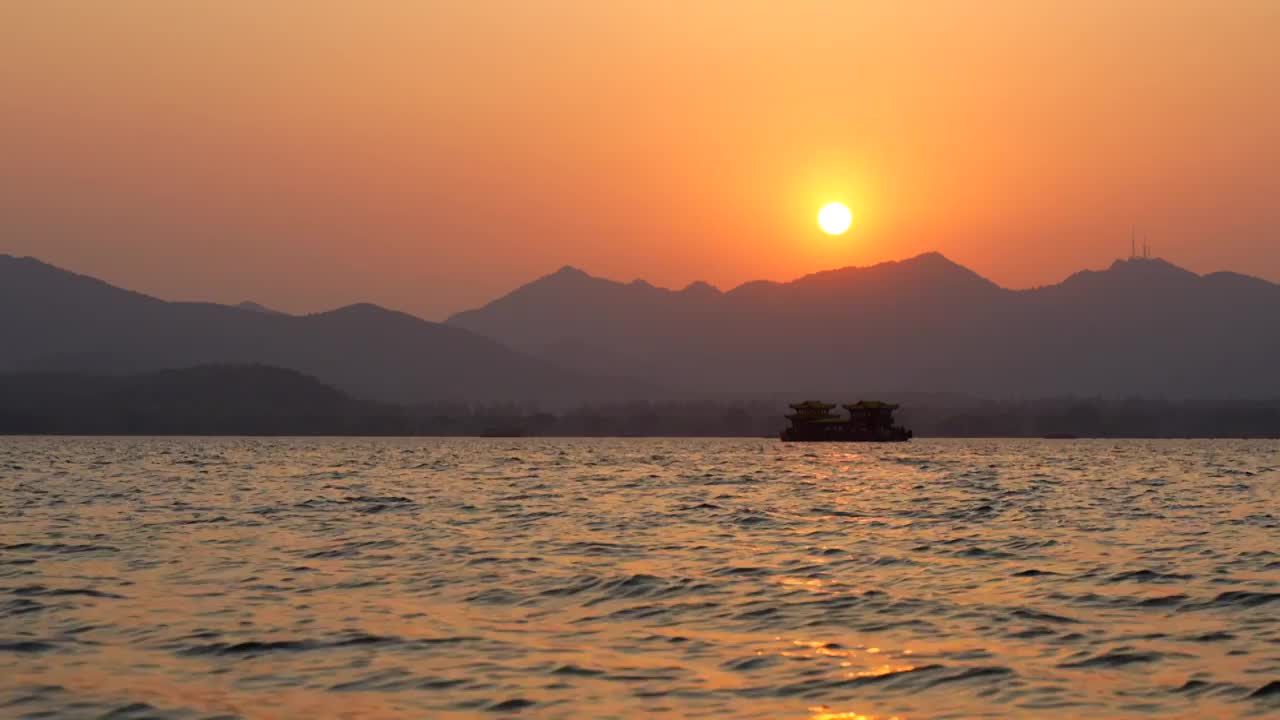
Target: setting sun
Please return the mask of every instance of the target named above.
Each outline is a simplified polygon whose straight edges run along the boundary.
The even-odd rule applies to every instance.
[[[840,202],[833,202],[823,206],[818,215],[818,223],[822,230],[830,235],[840,235],[847,231],[851,224],[852,217],[849,208]]]

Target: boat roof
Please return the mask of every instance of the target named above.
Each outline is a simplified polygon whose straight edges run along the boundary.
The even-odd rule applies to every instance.
[[[845,408],[851,410],[872,410],[876,409],[891,410],[899,409],[899,405],[880,401],[869,401],[863,400],[856,403],[843,405]]]
[[[824,403],[819,401],[810,400],[799,403],[790,404],[789,407],[798,410],[830,410],[836,408],[835,404]]]

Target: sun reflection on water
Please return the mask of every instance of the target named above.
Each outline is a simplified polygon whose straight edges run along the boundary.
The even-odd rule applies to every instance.
[[[780,585],[815,590],[823,590],[829,585],[837,584],[830,581],[816,578],[781,577],[777,581]]]
[[[851,672],[847,675],[852,678],[861,677],[878,677],[891,674],[903,672],[909,672],[915,670],[917,666],[908,665],[886,664],[880,666],[864,670]]]
[[[890,651],[877,647],[863,647],[847,648],[832,642],[800,640],[792,640],[790,644],[798,650],[779,650],[778,655],[785,657],[807,657],[820,656],[840,659],[839,667],[845,669],[844,676],[850,678],[863,678],[880,677],[897,673],[915,671],[919,666],[901,662],[884,662],[888,659],[912,655],[911,650]],[[877,656],[874,663],[866,662],[871,658],[865,657],[859,660],[858,655],[867,656]]]
[[[828,708],[824,706],[810,707],[809,710],[812,714],[809,720],[907,720],[907,718],[896,715],[888,717],[862,714],[857,712],[830,712]]]

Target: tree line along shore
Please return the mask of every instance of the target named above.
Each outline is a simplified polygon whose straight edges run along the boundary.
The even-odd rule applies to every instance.
[[[780,396],[765,398],[705,398],[584,404],[552,409],[528,404],[456,401],[410,404],[375,402],[352,397],[296,371],[260,365],[212,365],[133,375],[105,376],[64,373],[13,373],[0,375],[0,434],[49,435],[564,436],[607,437],[679,436],[698,437],[777,437],[788,402],[806,398]],[[899,419],[919,437],[1239,438],[1280,438],[1280,399],[1186,399],[1079,397],[997,400],[946,395],[910,395],[892,398],[902,403]]]

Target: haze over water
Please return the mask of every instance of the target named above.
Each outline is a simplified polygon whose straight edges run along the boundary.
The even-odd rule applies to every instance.
[[[905,718],[1211,718],[1275,716],[1280,703],[1280,445],[1272,441],[919,441],[893,446],[785,445],[771,440],[119,439],[5,439],[0,448],[0,714],[7,717],[503,717]]]

